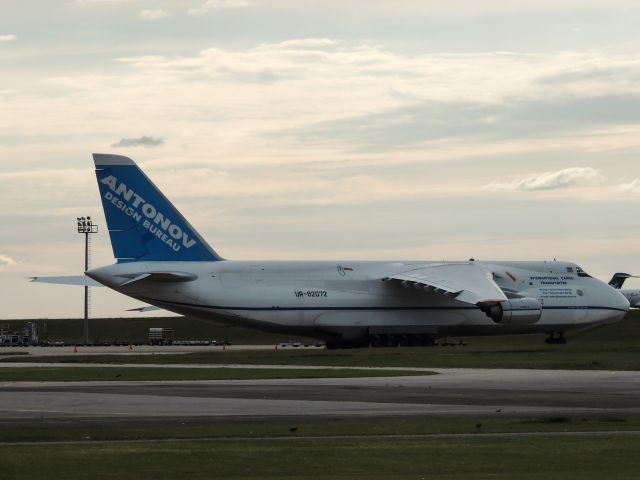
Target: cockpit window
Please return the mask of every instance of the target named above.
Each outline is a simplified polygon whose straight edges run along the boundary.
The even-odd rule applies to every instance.
[[[576,272],[579,277],[580,277],[593,278],[581,268],[580,267],[576,267]]]

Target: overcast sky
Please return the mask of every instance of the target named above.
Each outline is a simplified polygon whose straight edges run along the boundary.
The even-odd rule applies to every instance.
[[[0,318],[81,317],[82,288],[29,284],[26,276],[80,274],[83,268],[83,237],[75,232],[75,216],[91,214],[102,229],[93,239],[93,266],[113,263],[90,153],[118,153],[134,158],[216,250],[227,259],[515,259],[576,261],[590,273],[607,279],[615,270],[640,274],[640,4],[635,1],[589,0],[390,1],[200,0],[183,1],[143,0],[3,0],[0,38]],[[94,289],[93,316],[119,316],[139,303],[105,289]]]

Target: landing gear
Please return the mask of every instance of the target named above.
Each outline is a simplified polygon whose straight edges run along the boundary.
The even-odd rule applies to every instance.
[[[389,347],[412,346],[433,346],[437,344],[433,336],[426,334],[376,334],[367,337],[367,343],[369,347]]]
[[[550,344],[564,344],[568,343],[564,336],[563,332],[557,332],[558,336],[554,336],[556,332],[551,332],[547,338],[545,339],[545,343]]]

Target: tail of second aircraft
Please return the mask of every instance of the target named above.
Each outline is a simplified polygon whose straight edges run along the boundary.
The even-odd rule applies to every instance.
[[[114,255],[118,262],[137,261],[213,261],[222,259],[216,253],[142,171],[131,159],[123,156],[106,154],[93,154],[96,170],[96,174]]]
[[[614,274],[609,282],[609,285],[616,289],[621,289],[628,278],[633,278],[635,277],[627,273],[623,273],[619,272]]]

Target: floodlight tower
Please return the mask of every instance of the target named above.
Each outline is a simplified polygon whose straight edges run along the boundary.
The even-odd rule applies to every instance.
[[[84,271],[86,272],[89,268],[89,248],[90,242],[89,238],[90,234],[98,233],[98,226],[92,223],[91,217],[87,216],[88,217],[77,217],[77,232],[85,235],[85,260]],[[84,288],[84,343],[89,344],[89,323],[88,319],[89,315],[89,287],[85,285]]]

